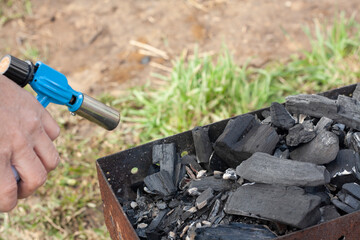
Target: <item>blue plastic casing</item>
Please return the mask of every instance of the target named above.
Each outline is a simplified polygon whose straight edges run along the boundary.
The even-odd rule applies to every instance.
[[[83,100],[83,94],[72,89],[68,83],[67,78],[61,73],[53,69],[40,61],[35,64],[36,69],[33,80],[29,83],[34,90],[38,94],[37,99],[45,108],[49,103],[53,103],[67,106],[70,112],[74,112],[78,110],[82,104]]]

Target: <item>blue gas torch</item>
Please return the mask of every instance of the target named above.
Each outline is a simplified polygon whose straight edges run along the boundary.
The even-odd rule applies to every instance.
[[[51,103],[67,106],[72,115],[79,115],[95,123],[108,130],[114,130],[118,125],[120,120],[120,116],[119,112],[108,106],[87,95],[72,89],[68,82],[66,77],[61,73],[39,61],[34,64],[29,61],[24,61],[10,55],[5,55],[0,61],[0,74],[4,75],[22,87],[26,86],[28,83],[32,87],[37,94],[36,98],[42,105],[45,108]],[[14,174],[18,181],[19,179],[19,175],[13,167]]]

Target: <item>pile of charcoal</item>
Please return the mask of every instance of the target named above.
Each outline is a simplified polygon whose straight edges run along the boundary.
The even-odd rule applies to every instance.
[[[335,101],[320,95],[299,95],[287,97],[285,105],[272,103],[270,109],[262,111],[261,116],[245,114],[229,120],[223,132],[215,142],[210,142],[207,127],[195,127],[192,132],[196,154],[177,153],[175,143],[154,145],[152,152],[152,165],[141,186],[136,189],[137,199],[123,203],[123,208],[138,235],[142,239],[270,239],[360,210],[360,125],[360,83],[351,97],[340,95]]]

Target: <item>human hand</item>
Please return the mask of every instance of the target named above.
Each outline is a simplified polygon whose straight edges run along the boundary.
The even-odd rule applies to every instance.
[[[11,210],[17,205],[17,199],[25,198],[32,194],[36,189],[45,183],[48,172],[56,168],[59,162],[59,155],[52,141],[56,139],[60,133],[60,129],[56,122],[51,116],[31,94],[17,85],[12,81],[1,75],[0,76],[0,212],[6,212]],[[17,184],[11,168],[13,165],[18,172],[21,179]]]

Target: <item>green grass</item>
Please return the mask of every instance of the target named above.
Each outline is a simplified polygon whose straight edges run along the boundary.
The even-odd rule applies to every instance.
[[[197,125],[202,125],[267,106],[273,101],[284,101],[285,96],[291,94],[320,92],[351,83],[356,83],[359,77],[359,49],[360,43],[359,32],[359,24],[353,18],[347,19],[342,15],[336,17],[331,29],[317,24],[312,35],[309,28],[305,29],[311,42],[312,50],[303,52],[300,56],[293,56],[286,64],[273,62],[264,68],[251,68],[246,65],[242,66],[237,66],[226,47],[216,58],[212,57],[199,58],[195,49],[195,57],[186,61],[182,57],[174,63],[173,71],[170,77],[158,76],[164,81],[164,85],[159,89],[153,89],[150,84],[143,87],[133,89],[131,96],[126,99],[118,100],[122,104],[124,120],[131,123],[136,123],[135,128],[142,142],[148,141],[188,130]]]
[[[173,71],[170,76],[155,75],[163,81],[163,85],[155,87],[150,84],[129,91],[129,96],[120,99],[107,95],[100,96],[102,101],[113,104],[122,111],[123,127],[118,131],[109,133],[94,127],[87,128],[87,121],[72,117],[64,109],[55,117],[62,128],[62,133],[56,143],[62,159],[60,166],[52,172],[45,186],[39,189],[34,196],[24,201],[20,201],[19,206],[9,214],[0,214],[0,239],[109,239],[101,211],[101,202],[95,167],[95,159],[153,139],[160,138],[187,130],[197,125],[203,125],[269,105],[273,101],[284,101],[284,97],[291,94],[319,92],[358,82],[360,71],[359,51],[360,47],[359,24],[352,18],[348,19],[340,15],[336,17],[333,25],[318,25],[311,31],[306,28],[312,48],[290,58],[286,63],[272,62],[263,68],[252,68],[246,65],[238,66],[225,46],[223,51],[214,57],[199,57],[195,52],[195,58],[187,59],[181,57],[173,63]],[[49,112],[58,112],[61,107],[53,107]]]

